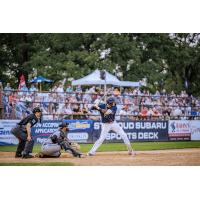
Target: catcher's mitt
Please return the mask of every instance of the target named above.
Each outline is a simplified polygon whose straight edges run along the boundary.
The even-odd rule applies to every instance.
[[[71,143],[71,147],[76,150],[80,150],[80,145],[77,143]]]

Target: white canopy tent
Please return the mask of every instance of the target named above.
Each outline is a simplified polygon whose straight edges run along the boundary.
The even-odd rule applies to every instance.
[[[100,70],[96,69],[98,70],[96,70],[90,74],[80,79],[72,81],[72,85],[74,86],[79,85],[105,85],[103,84],[109,85],[107,84],[112,85],[116,85],[120,84],[120,81],[113,75],[106,71],[105,70],[106,75],[106,79],[104,80],[103,81],[100,77]]]
[[[124,81],[120,81],[117,77],[111,74],[105,70],[106,75],[106,79],[104,80],[103,81],[100,77],[100,70],[96,69],[98,70],[96,70],[90,74],[80,79],[72,81],[72,86],[83,85],[112,85],[124,87],[138,87],[140,86],[139,82]]]
[[[140,87],[140,82],[136,82],[126,81],[120,81],[120,85],[118,86],[125,87]]]

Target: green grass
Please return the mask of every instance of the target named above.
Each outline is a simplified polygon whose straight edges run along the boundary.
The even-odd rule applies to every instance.
[[[73,166],[73,164],[68,162],[43,162],[39,163],[0,163],[0,166]]]
[[[200,141],[180,141],[176,142],[172,141],[174,142],[138,142],[132,143],[133,148],[138,151],[156,150],[173,149],[193,148],[200,148]],[[34,163],[30,162],[32,163],[0,163],[0,166],[71,166],[74,164],[67,162],[48,162]],[[122,143],[106,143],[101,145],[101,146],[98,150],[99,152],[108,151],[124,151],[126,150],[126,146]],[[12,152],[16,151],[16,146],[0,146],[0,152]],[[81,144],[81,152],[85,153],[87,152],[92,148],[93,144]],[[41,145],[35,145],[33,151],[35,153],[39,152],[41,147]]]
[[[138,142],[132,143],[133,148],[138,151],[154,150],[173,149],[192,148],[200,148],[200,141],[180,141],[176,142]],[[105,143],[97,150],[101,152],[106,151],[124,151],[126,150],[126,146],[122,143]],[[13,152],[16,150],[16,146],[0,146],[0,151],[5,152]],[[93,145],[94,144],[81,144],[81,152],[85,153],[89,151]],[[35,145],[33,151],[35,153],[39,152],[41,147],[40,145]]]

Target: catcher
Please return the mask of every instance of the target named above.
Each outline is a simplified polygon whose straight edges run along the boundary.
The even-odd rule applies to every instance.
[[[61,151],[63,148],[65,152],[70,152],[74,157],[78,157],[81,158],[82,154],[77,151],[78,149],[79,151],[80,147],[77,143],[72,143],[67,139],[66,134],[67,133],[69,129],[68,126],[70,124],[66,123],[62,123],[59,125],[59,129],[55,132],[42,144],[41,151],[40,153],[36,154],[36,157],[44,158],[55,157],[60,157],[61,153]]]

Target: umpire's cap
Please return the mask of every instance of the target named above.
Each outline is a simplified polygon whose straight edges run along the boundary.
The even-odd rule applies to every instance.
[[[38,112],[42,112],[42,111],[39,107],[35,107],[32,112],[34,113]]]
[[[110,104],[115,103],[115,99],[113,97],[109,97],[107,100],[107,104]]]
[[[60,129],[61,128],[68,127],[69,123],[65,122],[61,122],[63,123],[59,124]]]

